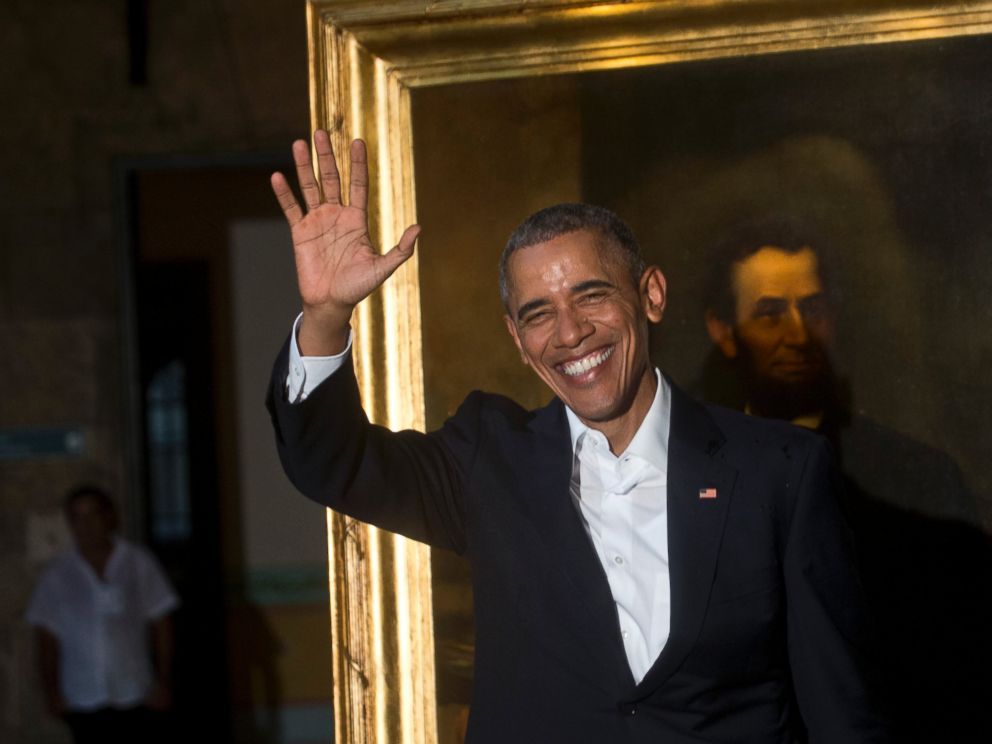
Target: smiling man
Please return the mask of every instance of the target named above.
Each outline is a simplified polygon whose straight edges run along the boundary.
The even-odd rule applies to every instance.
[[[645,268],[629,228],[609,212],[584,205],[563,205],[537,213],[517,229],[507,245],[501,263],[501,295],[507,311],[506,325],[525,362],[586,426],[598,426],[617,455],[626,448],[651,405],[657,385],[648,357],[647,321],[660,323],[665,305],[665,278],[658,267]]]
[[[473,392],[438,432],[392,432],[368,423],[351,366],[349,321],[354,307],[411,255],[419,227],[410,227],[393,250],[380,255],[370,243],[366,226],[367,168],[363,143],[352,143],[350,203],[343,206],[337,169],[326,132],[315,133],[320,189],[305,141],[293,144],[305,212],[280,173],[271,182],[292,229],[303,311],[275,365],[268,398],[283,466],[302,493],[343,513],[465,556],[472,564],[476,633],[475,678],[467,740],[473,744],[519,742],[584,744],[739,742],[844,742],[879,742],[888,740],[866,681],[860,600],[835,496],[837,478],[823,440],[800,429],[694,403],[649,362],[648,328],[663,318],[667,287],[660,268],[644,266],[634,235],[615,214],[587,204],[562,204],[534,213],[513,232],[502,255],[500,284],[509,332],[525,362],[555,394],[548,406],[529,412],[503,396]]]

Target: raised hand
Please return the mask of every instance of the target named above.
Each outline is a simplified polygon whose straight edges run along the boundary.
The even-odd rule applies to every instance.
[[[419,227],[414,225],[405,230],[398,244],[385,254],[379,254],[369,239],[367,212],[368,188],[368,169],[365,145],[361,140],[352,141],[350,149],[351,173],[348,205],[342,204],[340,179],[328,132],[318,129],[313,135],[323,199],[315,177],[308,143],[301,139],[293,143],[293,153],[299,185],[306,207],[305,214],[283,173],[272,174],[271,185],[291,228],[299,288],[303,305],[303,316],[297,341],[303,355],[325,356],[341,352],[346,345],[351,314],[355,306],[375,290],[412,254]]]

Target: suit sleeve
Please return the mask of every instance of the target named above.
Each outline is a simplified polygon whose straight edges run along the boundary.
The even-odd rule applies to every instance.
[[[816,437],[792,479],[794,493],[793,508],[786,545],[785,568],[789,654],[798,705],[808,730],[810,744],[852,744],[890,741],[887,722],[879,707],[868,620],[847,527],[840,510],[841,478],[825,440]]]
[[[369,422],[363,410],[351,359],[300,403],[290,404],[286,396],[288,344],[276,360],[266,402],[274,427],[277,446],[282,466],[296,488],[308,497],[346,515],[433,546],[464,552],[466,545],[465,528],[464,487],[477,445],[479,396],[471,396],[441,430],[426,434],[414,431],[393,432]]]

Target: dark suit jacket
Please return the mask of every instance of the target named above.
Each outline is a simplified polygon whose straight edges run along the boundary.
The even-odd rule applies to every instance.
[[[285,402],[286,349],[275,364],[268,403],[283,464],[295,485],[306,495],[343,513],[430,544],[465,554],[472,564],[476,633],[475,675],[468,740],[474,744],[531,742],[576,744],[804,741],[807,726],[811,741],[845,743],[886,741],[883,722],[874,713],[865,681],[861,607],[844,527],[834,495],[840,484],[824,440],[795,428],[697,404],[673,386],[668,482],[668,513],[672,613],[670,640],[641,684],[635,684],[628,666],[608,582],[568,491],[572,453],[564,407],[558,399],[538,411],[527,411],[502,396],[473,392],[437,433],[393,432],[369,424],[362,410],[350,362],[298,405]],[[716,499],[700,499],[700,488],[716,488]]]
[[[880,664],[882,684],[897,740],[903,744],[970,744],[990,739],[992,712],[987,704],[992,680],[992,539],[978,527],[978,508],[955,461],[944,453],[858,414],[848,417],[829,411],[820,430],[834,444],[845,480],[845,514],[851,527],[867,603],[877,631],[873,643]]]

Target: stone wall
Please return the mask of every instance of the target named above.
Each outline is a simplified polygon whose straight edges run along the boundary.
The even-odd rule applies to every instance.
[[[0,429],[72,426],[83,430],[84,448],[82,456],[0,460],[0,742],[64,742],[64,729],[44,715],[35,676],[31,635],[22,618],[30,590],[46,557],[66,540],[59,513],[61,495],[79,480],[98,480],[123,489],[125,479],[121,339],[121,266],[113,163],[121,157],[248,153],[279,150],[308,128],[305,10],[302,0],[137,1],[57,0],[46,3],[12,0],[0,4],[0,27],[2,112],[0,116],[0,343]],[[131,81],[132,55],[127,18],[128,7],[144,8],[147,43],[135,59],[145,62],[145,82]]]

